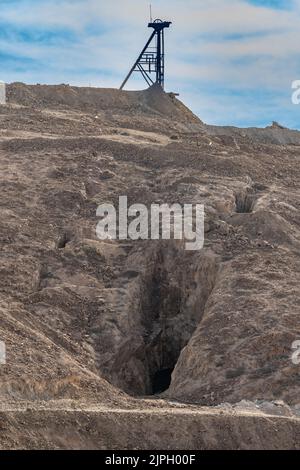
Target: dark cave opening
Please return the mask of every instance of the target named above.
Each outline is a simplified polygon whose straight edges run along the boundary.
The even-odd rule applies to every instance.
[[[169,389],[171,383],[172,373],[176,365],[182,349],[185,345],[182,332],[177,330],[178,326],[175,320],[180,314],[182,306],[183,296],[183,290],[181,285],[171,285],[169,272],[165,269],[163,253],[160,251],[157,256],[156,262],[154,268],[143,281],[142,288],[142,292],[148,293],[142,297],[141,307],[144,345],[145,349],[144,363],[145,367],[145,391],[136,395],[157,395]]]
[[[251,213],[253,210],[254,205],[256,201],[255,195],[251,193],[247,192],[242,192],[237,194],[236,195],[236,212],[239,213]]]
[[[60,238],[58,241],[57,246],[58,249],[64,249],[71,240],[71,238],[68,233],[64,233]]]
[[[134,331],[128,332],[129,340],[124,341],[114,353],[105,371],[102,363],[98,365],[105,378],[131,396],[144,398],[148,396],[157,397],[161,394],[167,395],[178,378],[174,372],[182,352],[190,340],[201,321],[207,301],[214,287],[218,268],[217,257],[209,253],[201,253],[196,257],[192,254],[187,254],[176,246],[159,245],[158,249],[151,250],[147,262],[147,268],[143,274],[134,278],[135,296],[131,304]]]
[[[152,394],[155,395],[159,394],[167,390],[169,387],[171,383],[171,378],[174,368],[168,368],[166,369],[162,369],[157,371],[154,375],[152,381]]]

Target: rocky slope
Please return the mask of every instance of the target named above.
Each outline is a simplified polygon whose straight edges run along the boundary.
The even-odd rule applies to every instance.
[[[230,448],[263,447],[296,448],[300,425],[298,415],[273,418],[279,433],[270,435],[272,426],[263,409],[249,418],[249,411],[226,409],[226,413],[215,407],[223,402],[282,400],[292,406],[299,404],[299,367],[291,362],[292,343],[300,338],[299,309],[299,175],[300,133],[283,129],[275,124],[269,128],[244,130],[206,126],[175,98],[155,87],[143,92],[130,92],[62,86],[30,86],[14,84],[8,86],[9,105],[0,107],[1,208],[0,231],[0,339],[6,343],[7,364],[0,366],[0,392],[3,403],[2,415],[11,437],[2,438],[2,447],[98,447],[133,447],[145,421],[140,413],[151,414],[151,419],[142,446],[158,445],[151,434],[159,424],[164,441],[169,447]],[[99,241],[96,236],[96,207],[103,202],[117,205],[120,195],[128,195],[128,203],[204,203],[206,217],[204,250],[188,253],[180,241]],[[110,410],[125,410],[134,426],[126,444],[109,430],[113,421]],[[77,437],[52,441],[56,421],[67,419],[69,429],[76,429]],[[92,419],[99,434],[105,421],[110,439],[92,438],[83,423]],[[192,420],[199,441],[189,441],[182,426],[182,415]],[[183,433],[168,435],[169,414]],[[180,417],[170,408],[169,400],[191,404],[180,407]],[[40,440],[37,422],[40,418],[50,423]],[[25,420],[30,431],[18,431],[20,421]],[[212,406],[207,412],[195,404]],[[203,428],[212,431],[205,441]],[[238,436],[245,425],[246,439]],[[72,407],[63,405],[72,399]],[[151,401],[144,398],[155,393]]]

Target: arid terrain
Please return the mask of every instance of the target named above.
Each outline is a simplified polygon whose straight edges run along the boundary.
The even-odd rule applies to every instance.
[[[7,86],[8,104],[0,107],[1,210],[0,227],[0,340],[6,344],[6,364],[0,365],[0,449],[300,449],[300,366],[292,362],[292,343],[300,339],[300,193],[299,178],[300,132],[288,130],[275,123],[264,129],[207,126],[171,94],[164,93],[158,86],[139,92],[60,86],[32,86],[16,83]],[[96,235],[98,204],[110,203],[118,207],[119,196],[128,196],[128,204],[196,203],[205,205],[205,245],[201,251],[187,251],[182,240],[99,240]]]

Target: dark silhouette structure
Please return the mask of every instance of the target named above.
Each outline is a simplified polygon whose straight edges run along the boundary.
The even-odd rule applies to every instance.
[[[169,28],[172,23],[158,19],[154,20],[156,21],[148,23],[148,28],[153,28],[154,30],[145,46],[120,88],[122,91],[133,72],[139,72],[143,76],[149,87],[155,83],[159,84],[164,90],[165,64],[165,56],[164,33],[165,28]],[[152,79],[151,74],[156,73],[155,81]],[[156,41],[154,47],[152,44]]]

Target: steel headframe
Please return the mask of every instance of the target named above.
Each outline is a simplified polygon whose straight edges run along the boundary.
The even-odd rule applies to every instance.
[[[164,34],[164,29],[169,27],[173,23],[156,19],[155,21],[148,24],[148,28],[153,28],[154,30],[144,48],[119,89],[122,90],[131,76],[133,72],[140,72],[148,85],[150,86],[157,82],[164,90],[164,84],[165,68],[164,61],[165,57]],[[156,74],[156,80],[154,81],[151,76],[152,72]],[[156,46],[151,45],[154,39],[156,39]]]

